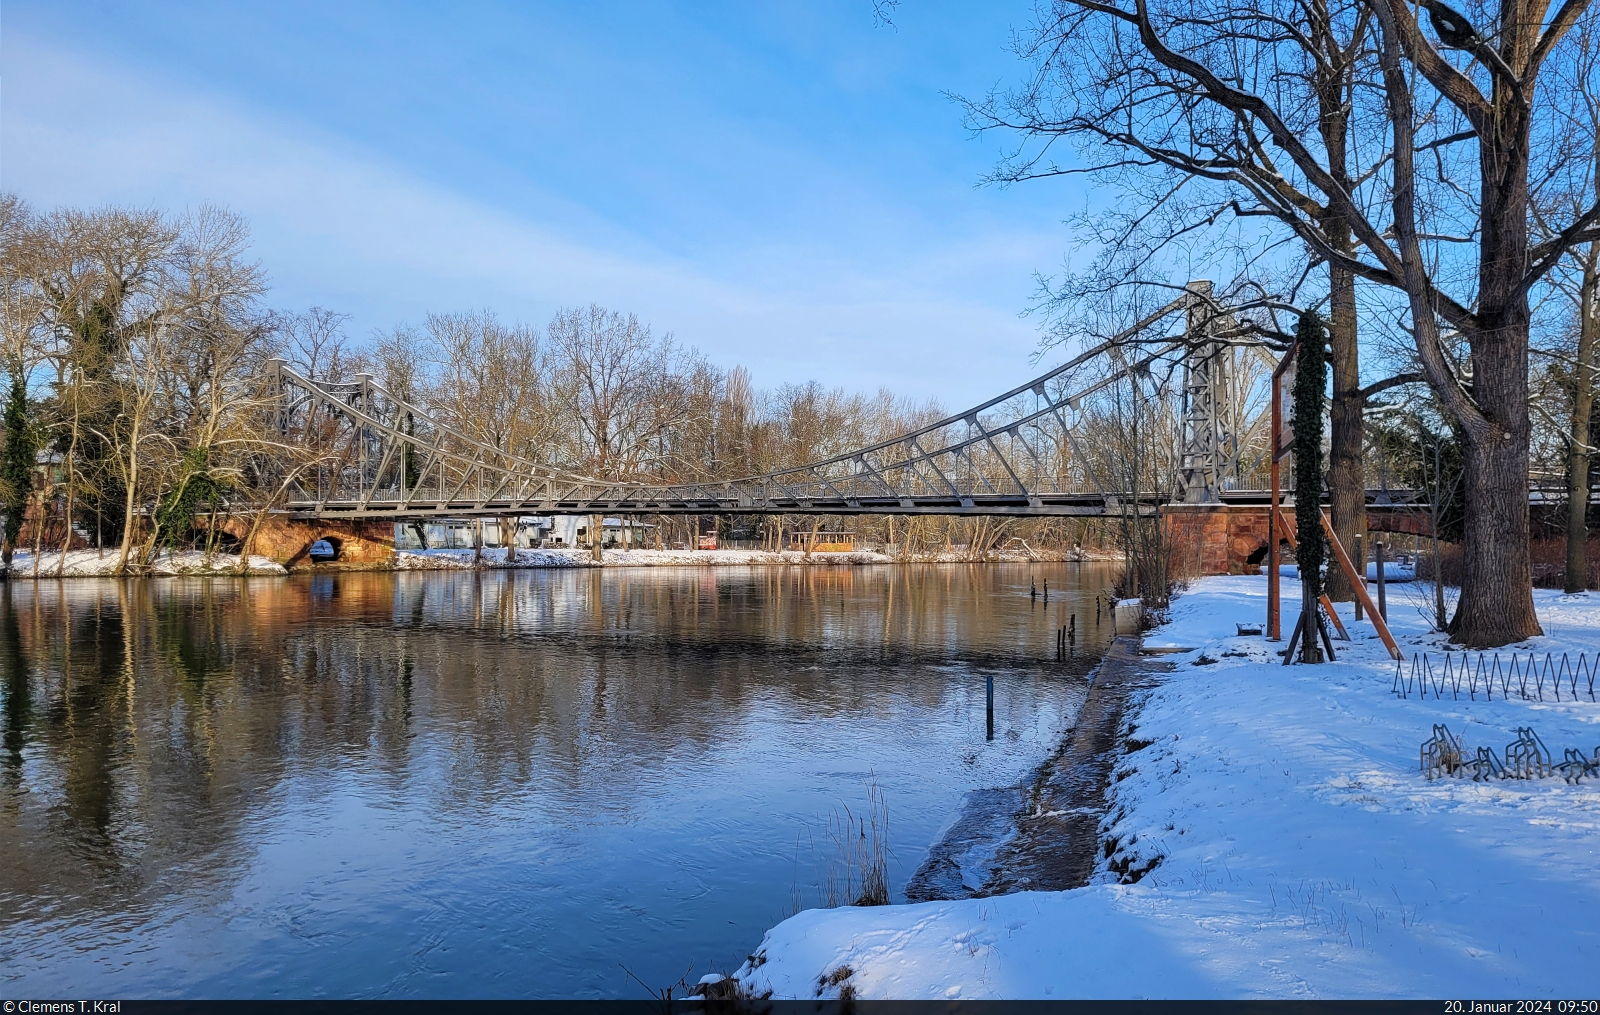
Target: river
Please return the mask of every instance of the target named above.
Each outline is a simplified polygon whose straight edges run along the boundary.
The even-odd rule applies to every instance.
[[[888,805],[889,880],[895,899],[970,789],[1012,783],[1046,756],[1073,721],[1111,626],[1095,619],[1094,596],[1111,583],[1110,569],[1088,564],[617,569],[300,575],[287,578],[78,580],[0,583],[0,664],[4,727],[0,774],[0,982],[11,997],[629,997],[737,966],[782,916],[818,904],[838,853],[829,823],[865,812],[871,783]],[[1077,614],[1077,656],[1055,662],[1055,629]],[[995,732],[987,740],[984,677],[995,678]]]

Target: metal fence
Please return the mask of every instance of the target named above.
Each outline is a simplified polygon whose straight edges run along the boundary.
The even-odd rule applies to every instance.
[[[1458,700],[1463,693],[1471,700],[1515,699],[1527,701],[1597,701],[1596,683],[1600,673],[1600,654],[1592,661],[1581,653],[1574,662],[1567,652],[1558,658],[1547,652],[1541,660],[1535,653],[1513,654],[1504,662],[1499,654],[1478,653],[1475,662],[1470,653],[1462,652],[1458,659],[1454,653],[1446,653],[1438,663],[1428,653],[1413,653],[1408,669],[1403,660],[1397,660],[1391,688],[1395,696],[1407,699],[1413,697]]]

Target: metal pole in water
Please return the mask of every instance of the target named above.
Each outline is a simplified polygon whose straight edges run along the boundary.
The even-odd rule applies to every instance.
[[[993,740],[994,736],[994,682],[993,677],[989,675],[986,679],[986,690],[987,740]]]

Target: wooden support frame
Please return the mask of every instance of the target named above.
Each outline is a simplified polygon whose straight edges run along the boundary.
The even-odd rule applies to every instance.
[[[1400,660],[1402,655],[1388,628],[1384,619],[1374,605],[1366,589],[1365,574],[1359,575],[1333,529],[1327,512],[1319,511],[1319,518],[1341,568],[1350,582],[1358,599],[1365,608],[1392,658]]]
[[[1290,346],[1273,372],[1271,380],[1270,487],[1270,503],[1268,521],[1268,610],[1267,639],[1274,641],[1281,640],[1281,593],[1279,569],[1281,563],[1278,548],[1280,538],[1288,538],[1293,546],[1293,537],[1285,525],[1283,537],[1278,534],[1277,528],[1283,521],[1281,514],[1281,480],[1280,461],[1292,452],[1292,441],[1285,443],[1281,440],[1284,420],[1282,397],[1283,380],[1296,361],[1298,342]]]
[[[1337,629],[1342,640],[1350,640],[1347,632],[1327,596],[1323,593],[1319,600],[1328,613]],[[1297,541],[1293,535],[1293,531],[1281,513],[1275,510],[1274,513],[1278,522],[1283,526],[1285,539],[1289,542],[1291,550],[1297,549]]]
[[[1268,603],[1267,636],[1269,640],[1281,640],[1281,587],[1279,569],[1278,541],[1283,537],[1294,550],[1297,542],[1282,510],[1280,461],[1293,451],[1293,441],[1283,441],[1283,391],[1285,378],[1291,376],[1299,344],[1294,342],[1286,352],[1273,373],[1271,382],[1270,499],[1268,526]],[[1317,512],[1319,520],[1333,550],[1335,560],[1350,582],[1360,603],[1365,609],[1391,656],[1398,661],[1401,653],[1386,624],[1367,593],[1364,573],[1359,574],[1334,531],[1327,515],[1317,504],[1306,507]],[[1343,638],[1349,637],[1327,596],[1319,599]],[[1296,504],[1297,515],[1303,506]]]
[[[1399,660],[1402,655],[1383,618],[1379,613],[1366,590],[1364,576],[1358,576],[1350,559],[1333,530],[1327,513],[1319,510],[1319,519],[1333,549],[1336,561],[1351,583],[1392,658]],[[1343,637],[1349,638],[1328,597],[1324,595],[1319,599]],[[1285,518],[1279,513],[1275,512],[1278,522],[1283,525],[1292,550],[1296,542]]]

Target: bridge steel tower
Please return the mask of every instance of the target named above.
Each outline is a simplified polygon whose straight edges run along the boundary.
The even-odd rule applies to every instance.
[[[1179,479],[1184,503],[1218,503],[1222,490],[1238,476],[1238,420],[1230,385],[1231,345],[1214,337],[1226,328],[1227,320],[1211,299],[1212,284],[1208,281],[1191,281],[1186,288],[1193,294],[1187,304]]]

